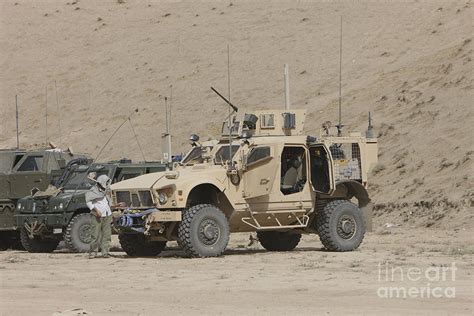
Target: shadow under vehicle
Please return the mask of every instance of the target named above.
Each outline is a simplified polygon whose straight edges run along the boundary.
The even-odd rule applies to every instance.
[[[34,187],[37,190],[44,190],[61,175],[67,163],[71,160],[78,158],[86,158],[81,154],[74,154],[70,152],[55,148],[49,149],[28,150],[14,149],[8,149],[0,150],[0,250],[5,250],[9,248],[21,249],[20,237],[14,219],[14,213],[19,199],[29,194]]]
[[[303,133],[306,114],[304,110],[261,110],[235,115],[231,123],[223,122],[221,139],[211,150],[201,155],[201,159],[192,165],[180,164],[171,171],[149,174],[112,185],[112,196],[115,203],[124,202],[129,206],[114,223],[119,230],[119,239],[124,251],[131,256],[158,255],[164,248],[167,241],[176,240],[185,253],[192,257],[208,257],[224,254],[231,232],[256,232],[261,245],[269,251],[288,251],[295,248],[303,234],[318,234],[325,248],[332,251],[349,251],[358,248],[364,237],[365,232],[370,229],[372,204],[367,191],[368,174],[377,161],[377,140],[369,133],[365,136],[358,132],[332,135],[327,124],[319,137],[308,136]]]
[[[133,163],[126,159],[118,161],[91,164],[85,161],[76,161],[71,163],[65,171],[56,185],[48,189],[23,198],[18,201],[15,217],[16,224],[20,228],[21,242],[24,248],[30,252],[51,252],[55,250],[60,241],[64,240],[66,247],[75,252],[85,252],[89,250],[90,236],[90,225],[91,215],[85,201],[85,194],[94,183],[87,177],[91,172],[95,173],[97,177],[101,175],[106,175],[114,182],[130,179],[145,174],[167,170],[167,164],[159,162],[147,162]]]

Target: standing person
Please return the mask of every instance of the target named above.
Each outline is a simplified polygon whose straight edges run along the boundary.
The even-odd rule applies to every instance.
[[[107,175],[100,175],[97,180],[93,180],[93,176],[89,178],[95,182],[95,185],[86,193],[85,197],[87,206],[91,211],[91,240],[89,254],[90,259],[97,257],[97,253],[100,245],[102,256],[104,258],[108,258],[111,238],[112,213],[110,205],[111,203],[109,196],[107,196],[107,192],[110,188],[111,180]],[[123,206],[121,202],[117,205],[114,205],[113,208]]]

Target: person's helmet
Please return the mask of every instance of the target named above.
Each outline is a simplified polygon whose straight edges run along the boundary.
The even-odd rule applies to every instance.
[[[100,175],[97,179],[96,181],[101,187],[105,189],[109,189],[112,181],[107,175]]]

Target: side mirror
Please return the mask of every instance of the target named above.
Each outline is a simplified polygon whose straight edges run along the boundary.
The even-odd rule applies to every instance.
[[[196,134],[191,134],[189,138],[189,140],[191,143],[195,143],[199,141],[199,136]]]

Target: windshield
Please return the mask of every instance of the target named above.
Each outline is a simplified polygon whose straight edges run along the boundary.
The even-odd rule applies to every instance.
[[[77,169],[71,172],[67,178],[64,182],[62,187],[66,190],[88,190],[93,186],[93,182],[87,178],[87,174],[91,172],[96,172],[96,179],[101,175],[109,175],[109,169],[103,168],[99,170],[95,170],[91,168],[90,170],[84,169],[86,170],[79,170]]]
[[[239,130],[240,122],[238,121],[236,121],[232,123],[231,130],[231,135],[237,136],[239,134]],[[229,133],[228,122],[223,122],[221,133],[223,135],[229,135]]]
[[[216,164],[220,164],[225,163],[225,162],[230,160],[230,154],[229,145],[225,145],[221,147],[220,147],[216,153],[215,156],[215,162]],[[239,145],[232,145],[231,149],[232,151],[232,158],[233,158],[240,147]]]
[[[190,164],[191,162],[198,163],[202,163],[202,153],[204,150],[205,149],[200,146],[199,147],[195,147],[188,153],[181,162],[183,164]]]

